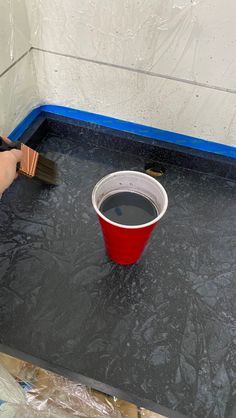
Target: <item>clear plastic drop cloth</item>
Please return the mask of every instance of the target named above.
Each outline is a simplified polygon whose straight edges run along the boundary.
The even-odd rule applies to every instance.
[[[75,383],[65,378],[37,367],[25,362],[5,357],[0,357],[0,416],[7,418],[32,418],[36,417],[49,418],[68,418],[72,417],[95,418],[119,418],[124,417],[119,411],[115,404],[115,400],[104,395],[99,400],[99,395],[93,392],[83,385]]]

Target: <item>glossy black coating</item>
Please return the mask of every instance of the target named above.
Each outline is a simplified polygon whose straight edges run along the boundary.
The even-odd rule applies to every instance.
[[[141,152],[141,140],[116,137],[107,129],[69,123],[42,115],[21,139],[57,163],[62,184],[55,187],[46,186],[35,180],[19,178],[0,200],[0,341],[4,351],[32,357],[36,362],[75,378],[82,375],[82,381],[133,401],[171,417],[187,416],[197,418],[234,418],[236,414],[236,255],[235,217],[236,209],[236,183],[220,176],[220,172],[199,172],[172,164],[176,150],[163,150],[163,160],[155,158],[155,151],[145,143]],[[136,265],[125,267],[116,265],[107,259],[99,225],[91,203],[91,191],[100,177],[117,170],[143,170],[148,161],[157,162],[165,169],[164,176],[157,178],[166,189],[169,197],[169,208],[155,231],[142,259]]]

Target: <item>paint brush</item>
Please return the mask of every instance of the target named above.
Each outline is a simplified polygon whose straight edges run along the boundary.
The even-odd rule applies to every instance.
[[[35,177],[48,184],[53,185],[58,185],[59,183],[57,173],[57,166],[55,162],[46,158],[40,154],[36,151],[24,144],[20,142],[14,142],[3,136],[0,136],[0,152],[9,150],[14,149],[20,149],[22,152],[22,158],[17,168],[17,172],[22,175],[32,178]]]

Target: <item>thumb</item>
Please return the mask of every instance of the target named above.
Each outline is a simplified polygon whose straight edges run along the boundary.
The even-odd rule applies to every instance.
[[[13,149],[9,151],[11,152],[10,153],[13,155],[14,155],[16,162],[16,163],[21,161],[22,156],[22,152],[21,150]]]

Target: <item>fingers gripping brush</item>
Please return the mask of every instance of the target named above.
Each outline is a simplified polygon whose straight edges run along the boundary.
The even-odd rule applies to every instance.
[[[53,185],[58,185],[59,183],[57,173],[57,167],[55,162],[44,157],[34,150],[23,143],[10,141],[7,137],[0,136],[0,152],[9,150],[14,149],[20,149],[22,152],[22,158],[17,168],[18,173],[25,176],[31,178],[35,177],[48,184]]]

